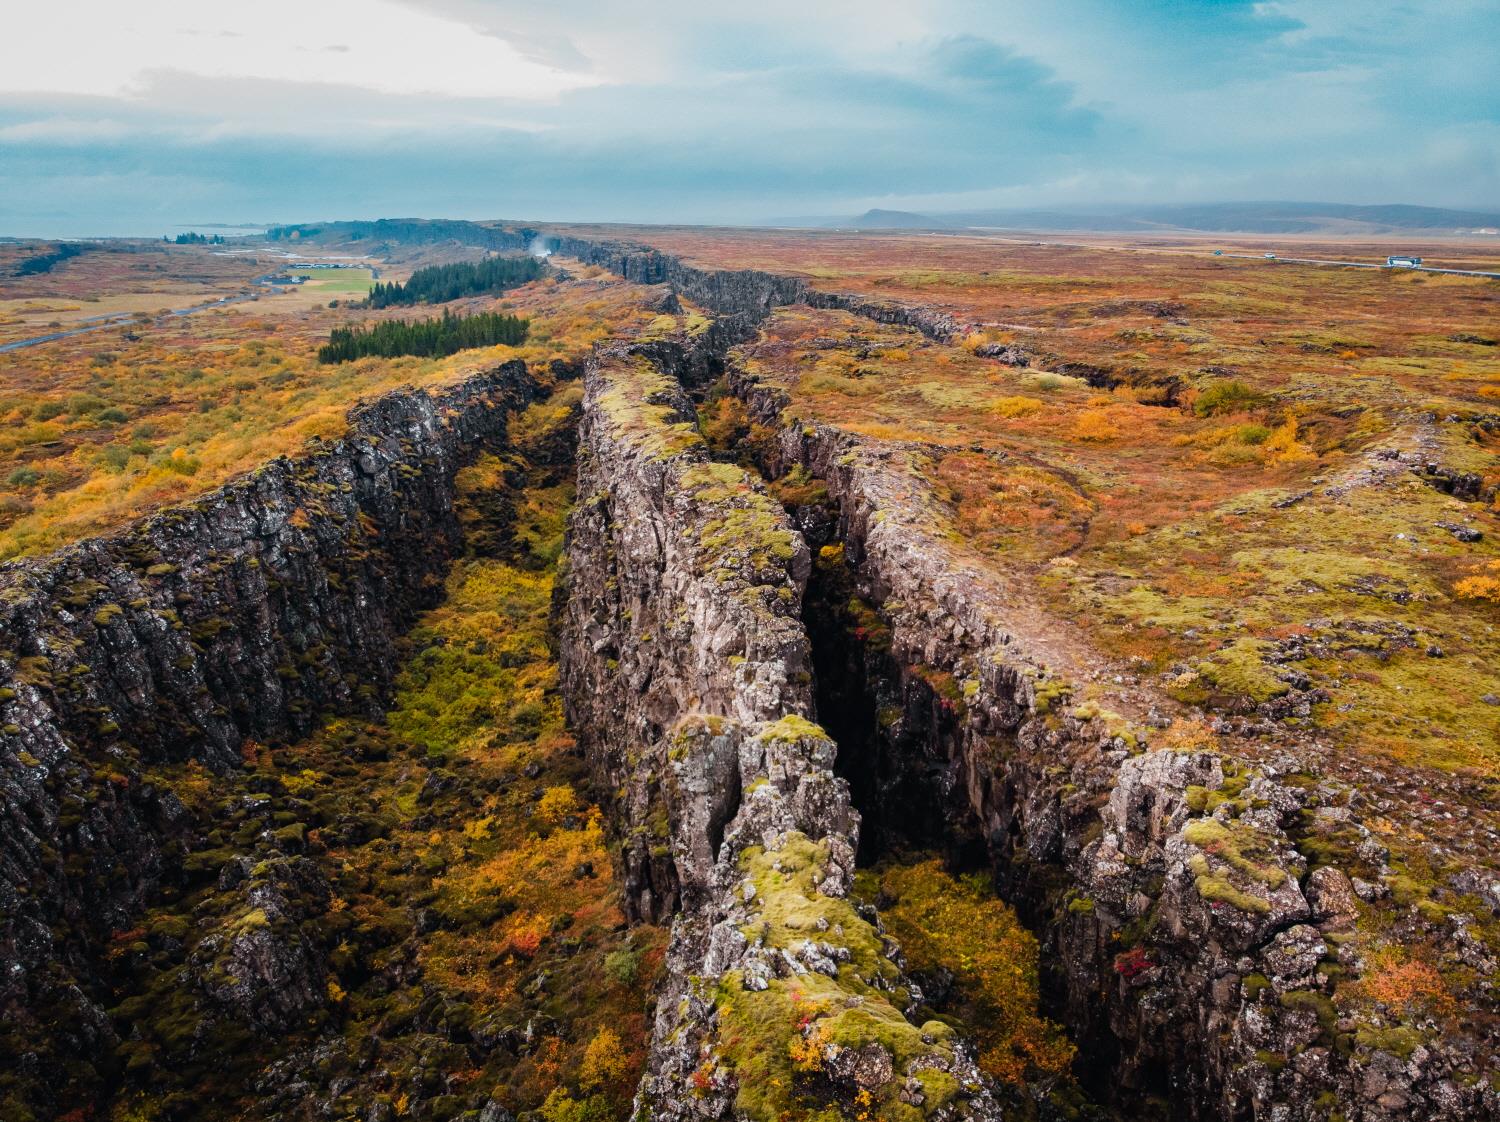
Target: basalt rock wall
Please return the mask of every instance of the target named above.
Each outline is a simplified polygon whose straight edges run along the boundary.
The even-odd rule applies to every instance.
[[[913,1118],[998,1118],[972,1057],[945,1024],[912,1025],[900,1012],[921,1000],[902,975],[898,952],[880,937],[876,918],[849,900],[859,819],[833,767],[837,747],[813,722],[809,643],[798,616],[809,567],[807,548],[782,511],[740,467],[712,462],[693,424],[693,403],[661,366],[657,349],[602,353],[588,368],[580,449],[578,506],[570,523],[561,664],[569,714],[602,791],[611,793],[630,908],[639,918],[674,919],[666,972],[637,1106],[639,1116],[668,1120],[784,1117],[791,1102],[867,1111],[888,1105]]]
[[[327,710],[376,714],[396,668],[395,639],[440,595],[442,578],[461,541],[452,505],[454,472],[479,448],[504,441],[508,415],[531,400],[537,387],[522,363],[513,361],[439,393],[400,390],[350,411],[348,436],[273,462],[208,494],[106,536],[0,569],[0,955],[8,966],[0,983],[0,1017],[21,1031],[63,1024],[85,1051],[109,1036],[90,989],[90,959],[109,932],[125,928],[170,867],[188,817],[173,794],[142,779],[142,767],[194,760],[214,770],[236,766],[246,743],[299,737]]]
[[[670,850],[664,743],[665,733],[687,714],[748,724],[790,714],[812,715],[806,643],[797,614],[808,565],[805,545],[765,522],[776,513],[765,496],[747,495],[741,514],[722,513],[742,530],[774,534],[736,570],[730,561],[715,571],[703,555],[702,535],[710,532],[704,496],[723,489],[694,430],[694,406],[679,383],[657,365],[663,346],[601,353],[588,367],[578,466],[578,504],[570,522],[562,673],[569,714],[604,788],[619,793],[615,816],[625,838],[623,860],[628,908],[636,918],[664,920],[677,909],[683,879],[700,886],[706,879],[708,851],[696,852],[687,870]],[[704,829],[713,840],[737,806],[738,786],[721,776],[722,805],[705,812]],[[691,365],[684,347],[673,345],[674,366]]]
[[[1108,705],[1129,706],[1148,723],[1165,724],[1129,686],[1093,690],[1102,702],[1075,705],[1069,695],[1085,678],[1007,613],[1025,610],[1025,600],[942,538],[891,447],[874,448],[840,429],[782,418],[786,397],[731,366],[731,385],[761,423],[780,427],[770,471],[800,466],[827,485],[832,511],[797,519],[820,545],[814,526],[843,548],[848,580],[875,615],[822,640],[855,648],[833,653],[884,712],[854,768],[874,777],[861,791],[860,807],[876,828],[938,822],[919,842],[944,842],[968,859],[979,853],[1042,938],[1059,1012],[1090,1062],[1097,1094],[1132,1109],[1154,1099],[1177,1118],[1322,1120],[1335,1110],[1350,1120],[1389,1122],[1408,1117],[1465,1119],[1500,1117],[1500,1101],[1485,1074],[1483,1027],[1408,1049],[1348,1031],[1332,999],[1332,980],[1365,966],[1350,942],[1361,906],[1349,878],[1334,867],[1310,868],[1294,842],[1317,791],[1299,760],[1287,758],[1251,765],[1205,750],[1140,743]]]

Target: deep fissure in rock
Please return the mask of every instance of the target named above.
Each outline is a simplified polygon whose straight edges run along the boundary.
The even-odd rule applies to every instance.
[[[815,561],[803,599],[803,620],[811,648],[816,719],[839,747],[834,771],[849,784],[852,803],[861,815],[858,862],[865,870],[927,852],[938,854],[949,873],[982,875],[1041,944],[1039,1013],[1066,1026],[1079,1052],[1073,1070],[1083,1093],[1094,1103],[1109,1103],[1141,1119],[1172,1116],[1165,1104],[1174,1100],[1171,1072],[1154,1061],[1134,1067],[1128,1088],[1117,1079],[1124,1050],[1103,1015],[1082,1016],[1070,997],[1065,958],[1045,910],[1060,888],[1061,870],[1009,859],[1026,854],[1019,815],[1007,814],[1004,836],[989,836],[975,815],[962,767],[967,705],[953,676],[922,665],[906,665],[893,653],[891,628],[876,600],[880,594],[859,572],[859,543],[845,539],[842,510],[828,496],[820,479],[804,480],[813,497],[780,492],[793,522],[809,543]],[[746,428],[715,433],[711,423],[702,425],[719,455],[756,471],[777,492],[778,462],[768,443],[756,440]],[[923,977],[932,1006],[943,1013],[954,998],[952,974]],[[733,391],[721,381],[693,391],[701,406]],[[1016,798],[1016,792],[989,791],[986,803]],[[1006,785],[1002,767],[991,781]]]
[[[863,815],[859,857],[864,866],[902,849],[942,850],[950,866],[971,866],[976,855],[964,839],[963,812],[944,795],[957,721],[950,703],[921,680],[903,679],[882,639],[884,627],[875,610],[859,597],[851,571],[842,563],[842,545],[835,543],[812,574],[803,612],[813,650],[816,705],[821,722],[840,747],[835,771],[849,782],[854,803]]]
[[[424,606],[393,641],[393,680],[380,713],[312,714],[313,731],[247,742],[241,766],[214,773],[195,765],[143,764],[141,776],[177,809],[157,841],[176,860],[149,878],[138,909],[98,956],[72,959],[80,996],[102,1011],[90,1020],[45,1006],[46,1023],[7,1022],[0,1045],[23,1039],[27,1054],[0,1089],[32,1104],[26,1114],[155,1118],[303,1117],[337,1101],[348,1116],[446,1118],[465,1112],[491,1118],[538,1106],[559,1084],[554,1065],[602,1038],[617,1073],[607,1086],[574,1093],[596,1115],[624,1116],[644,1052],[645,1009],[664,935],[619,923],[599,816],[578,801],[587,773],[567,738],[550,670],[557,641],[547,614],[565,512],[572,500],[577,391],[565,384],[486,438],[459,445],[440,506],[447,535],[429,534],[430,566],[447,577],[424,587]]]
[[[844,543],[830,542],[810,580],[803,609],[815,668],[815,696],[819,721],[840,747],[835,771],[849,782],[854,806],[862,813],[859,864],[866,868],[916,852],[937,852],[952,874],[979,873],[989,880],[1041,943],[1040,1013],[1063,1024],[1070,1020],[1064,958],[1047,945],[1046,927],[1031,895],[1019,890],[1029,874],[1009,868],[995,853],[1020,851],[1015,839],[987,839],[971,811],[957,772],[964,715],[962,699],[944,695],[945,681],[928,682],[919,668],[903,667],[890,651],[889,635],[878,609],[859,596],[856,575],[843,559]],[[1079,1025],[1075,1017],[1069,1031],[1079,1051],[1073,1071],[1085,1093],[1096,1103],[1121,1102],[1123,1095],[1114,1075],[1120,1059],[1120,1044],[1102,1023]],[[1137,1072],[1129,1092],[1133,1118],[1156,1118],[1146,1104],[1158,1098],[1165,1102],[1172,1091],[1169,1071],[1161,1064]],[[942,1012],[951,998],[952,976],[922,977],[933,1005]]]
[[[948,875],[972,874],[1000,890],[1010,880],[986,839],[961,783],[966,710],[959,684],[949,675],[921,665],[907,666],[893,653],[890,628],[858,570],[857,546],[843,540],[841,513],[816,478],[803,481],[819,496],[808,502],[777,486],[774,458],[744,425],[724,425],[712,406],[731,390],[721,382],[694,387],[702,428],[720,458],[735,460],[760,476],[782,498],[793,523],[808,542],[815,561],[804,592],[802,618],[812,657],[815,718],[839,748],[833,770],[849,784],[851,801],[861,815],[857,864],[878,877],[881,870],[900,869],[937,855]],[[1076,1068],[1097,1078],[1041,1091],[1045,1080],[1012,1101],[1012,1108],[1029,1118],[1033,1111],[1074,1110],[1110,1098],[1107,1079],[1118,1052],[1111,1039],[1081,1055]],[[913,973],[922,986],[928,1012],[957,1017],[965,997],[954,972],[945,965]],[[1056,960],[1050,970],[1045,955],[1041,962],[1041,1002],[1031,1012],[1060,1024],[1066,1021],[1065,983]],[[1040,925],[1017,908],[1016,916],[1035,937],[1045,938]]]
[[[952,762],[958,758],[964,705],[951,676],[909,674],[891,654],[888,629],[877,607],[867,600],[840,533],[840,512],[822,491],[822,502],[785,502],[790,516],[816,558],[803,598],[803,621],[812,650],[816,718],[839,748],[834,772],[849,783],[852,803],[862,816],[858,855],[860,866],[868,866],[895,852],[923,850],[940,851],[951,869],[969,871],[990,867],[984,842],[962,796],[955,792]],[[700,415],[700,424],[718,456],[737,461],[770,483],[774,476],[764,452],[742,427],[717,431]],[[699,406],[733,394],[723,379],[689,386]],[[706,368],[721,371],[725,364],[718,358]]]

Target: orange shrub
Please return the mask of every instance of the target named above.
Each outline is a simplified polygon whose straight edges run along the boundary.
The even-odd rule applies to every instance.
[[[1457,596],[1463,599],[1483,600],[1493,603],[1500,603],[1500,560],[1495,560],[1473,568],[1470,575],[1457,581],[1454,586],[1454,591]]]
[[[1107,411],[1103,409],[1091,409],[1080,413],[1071,434],[1075,440],[1090,442],[1105,442],[1114,440],[1122,434]]]
[[[1402,1015],[1449,1015],[1456,1009],[1456,1002],[1441,974],[1428,962],[1410,957],[1405,948],[1392,946],[1374,952],[1370,957],[1365,973],[1357,984],[1358,992],[1365,997]]]
[[[1001,417],[1011,418],[1027,416],[1037,412],[1045,407],[1043,402],[1038,399],[1024,396],[1006,396],[998,399],[991,403],[990,409]]]

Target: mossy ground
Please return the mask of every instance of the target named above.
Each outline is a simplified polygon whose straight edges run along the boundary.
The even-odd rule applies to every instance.
[[[681,484],[706,517],[697,541],[700,547],[715,558],[721,567],[739,568],[748,565],[752,571],[772,571],[786,566],[795,556],[794,539],[782,509],[753,479],[745,469],[731,464],[707,462],[690,466],[681,474]]]
[[[661,371],[643,354],[604,359],[599,369],[607,382],[596,403],[597,413],[612,429],[617,439],[638,447],[652,460],[667,460],[702,446],[702,440],[693,421],[683,416],[670,402],[683,391],[676,381]]]

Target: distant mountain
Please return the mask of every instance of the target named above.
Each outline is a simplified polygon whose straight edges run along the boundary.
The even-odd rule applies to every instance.
[[[945,229],[960,224],[949,218],[941,218],[905,211],[878,209],[870,209],[860,216],[850,220],[835,219],[824,221],[824,225],[836,227],[852,227],[858,229]]]
[[[870,230],[938,230],[970,227],[1038,231],[1169,233],[1193,231],[1224,233],[1363,235],[1404,233],[1438,235],[1500,229],[1500,213],[1467,211],[1402,204],[1372,205],[1289,202],[1242,202],[1230,203],[1071,206],[1051,209],[1035,208],[984,209],[927,214],[900,210],[872,209],[855,218],[817,216],[779,219],[767,224],[781,226],[808,226]]]
[[[1052,210],[1000,209],[945,213],[940,218],[957,225],[1025,229],[1127,232],[1188,230],[1209,232],[1363,234],[1408,232],[1436,234],[1461,232],[1485,228],[1500,229],[1500,214],[1398,204],[1366,206],[1334,203],[1254,202],[1063,208]]]

